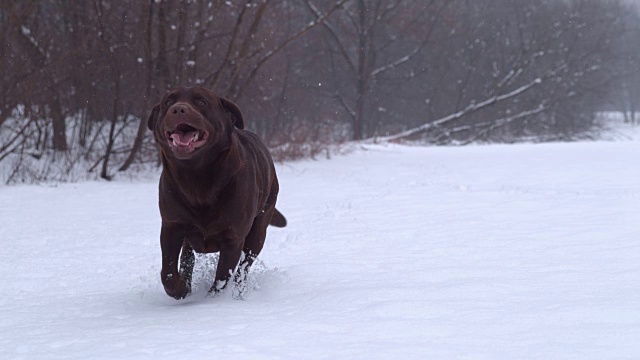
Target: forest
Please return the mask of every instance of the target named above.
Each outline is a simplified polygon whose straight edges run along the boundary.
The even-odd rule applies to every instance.
[[[612,110],[624,112],[626,121],[635,124],[640,90],[640,16],[635,5],[621,0],[269,0],[208,1],[152,0],[0,1],[0,183],[60,181],[99,177],[106,179],[159,166],[158,154],[145,122],[152,108],[172,86],[203,85],[240,105],[250,129],[263,138],[278,161],[328,154],[331,146],[354,141],[409,141],[432,145],[460,145],[485,142],[566,141],[596,137],[602,126],[598,114]]]

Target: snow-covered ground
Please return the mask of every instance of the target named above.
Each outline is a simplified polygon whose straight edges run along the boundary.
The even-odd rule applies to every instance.
[[[213,276],[204,266],[197,267],[194,295],[180,302],[166,296],[159,281],[160,259],[156,181],[0,187],[0,359],[544,359],[640,359],[640,138],[635,141],[448,147],[418,147],[367,145],[349,155],[326,160],[297,162],[278,166],[281,183],[280,209],[289,219],[289,227],[269,230],[267,243],[252,277],[255,286],[244,301],[232,300],[230,291],[212,299],[204,296]],[[213,256],[201,256],[200,264],[212,264]]]

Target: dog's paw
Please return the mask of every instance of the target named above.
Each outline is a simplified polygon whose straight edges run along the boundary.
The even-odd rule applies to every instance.
[[[247,281],[242,281],[235,283],[235,286],[233,287],[232,294],[232,298],[235,300],[245,300],[245,297],[248,291],[248,286]]]
[[[166,293],[170,296],[178,300],[184,299],[191,291],[191,287],[183,278],[179,276],[175,277],[168,275],[163,281],[164,288]]]
[[[214,283],[208,292],[210,296],[215,296],[220,293],[224,290],[226,286],[228,281],[224,280],[219,280],[214,282]]]

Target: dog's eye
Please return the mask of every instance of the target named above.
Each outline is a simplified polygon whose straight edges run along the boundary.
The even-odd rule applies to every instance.
[[[196,104],[200,106],[205,106],[206,104],[206,102],[204,100],[200,99],[199,99],[195,101]]]
[[[174,102],[174,101],[170,99],[166,101],[165,100],[165,105],[167,106],[171,106]]]

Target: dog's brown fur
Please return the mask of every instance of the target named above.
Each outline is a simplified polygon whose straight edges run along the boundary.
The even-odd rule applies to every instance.
[[[286,226],[286,220],[275,208],[279,187],[272,159],[266,147],[256,135],[244,129],[244,119],[238,107],[230,101],[216,96],[212,91],[197,86],[192,88],[178,87],[170,90],[154,108],[147,122],[161,151],[163,167],[159,189],[159,206],[162,219],[161,237],[162,263],[161,279],[167,294],[177,299],[182,299],[190,293],[194,258],[193,250],[200,253],[220,252],[214,283],[210,291],[218,291],[224,288],[240,261],[235,278],[240,295],[244,289],[244,281],[251,265],[262,249],[268,224],[280,227]]]

